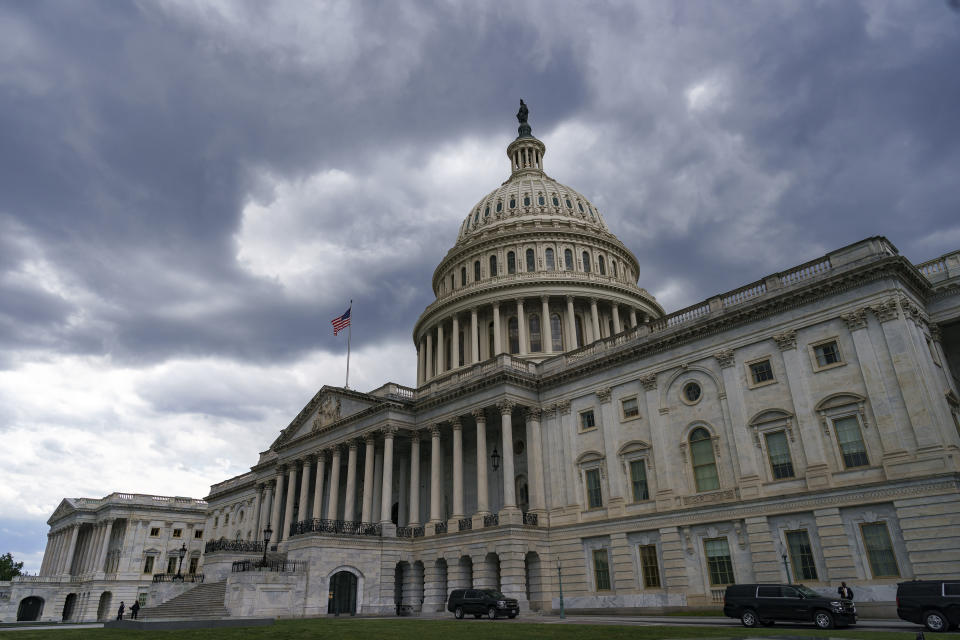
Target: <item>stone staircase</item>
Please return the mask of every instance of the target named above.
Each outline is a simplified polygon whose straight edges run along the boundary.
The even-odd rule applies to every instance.
[[[142,609],[139,613],[139,619],[149,620],[170,619],[214,619],[230,617],[229,611],[224,607],[226,580],[220,582],[199,584],[194,588],[159,605]]]

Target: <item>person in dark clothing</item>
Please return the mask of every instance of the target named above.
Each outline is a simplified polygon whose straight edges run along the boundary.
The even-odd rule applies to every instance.
[[[125,610],[125,606],[123,601],[122,600],[119,606],[117,617],[117,620],[122,620],[124,611]]]
[[[841,586],[836,589],[841,599],[846,599],[853,600],[854,595],[852,589],[847,586],[845,582],[841,582]]]
[[[137,619],[138,613],[139,609],[140,611],[140,606],[138,601],[136,601],[132,604],[131,609],[131,619]]]

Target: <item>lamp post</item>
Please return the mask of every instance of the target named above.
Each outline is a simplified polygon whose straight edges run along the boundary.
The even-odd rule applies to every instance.
[[[557,561],[558,582],[559,590],[559,595],[560,617],[561,619],[565,618],[564,600],[563,596],[562,585],[562,579],[560,561],[558,556]]]
[[[269,543],[273,532],[271,528],[269,522],[263,532],[264,540],[264,545],[263,556],[261,566],[266,566],[266,556]]]
[[[179,554],[179,561],[178,570],[176,578],[180,581],[183,581],[183,577],[181,572],[183,559],[186,554],[186,547],[184,542],[182,546],[178,552]]]
[[[782,560],[784,565],[787,582],[790,583],[791,580],[787,557],[787,554],[783,553],[782,556]]]

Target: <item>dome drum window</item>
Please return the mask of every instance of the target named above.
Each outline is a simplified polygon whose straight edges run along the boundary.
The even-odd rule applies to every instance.
[[[496,212],[499,213],[502,211],[503,205],[502,201],[498,201],[496,205]]]
[[[567,209],[572,209],[572,204],[569,198],[565,201]]]
[[[545,251],[545,257],[546,269],[549,271],[555,271],[555,263],[554,252],[552,248],[547,248]]]
[[[525,195],[524,198],[523,203],[525,207],[529,207],[530,205],[530,199],[529,195]]]
[[[591,263],[590,256],[588,252],[584,251],[582,254],[583,271],[586,273],[591,273]]]
[[[560,205],[559,199],[555,196],[552,198],[553,206],[557,207],[561,206]]]
[[[527,249],[525,253],[526,263],[526,271],[531,272],[535,271],[535,255],[533,249]]]
[[[516,200],[515,198],[511,198],[509,202],[509,207],[512,209],[516,208]]]
[[[545,198],[542,194],[538,196],[538,203],[540,206],[544,206],[546,201],[545,202]]]
[[[490,209],[488,204],[485,208],[484,213],[484,217],[488,217],[490,212]]]
[[[507,274],[516,274],[516,262],[515,253],[511,250],[507,255]]]

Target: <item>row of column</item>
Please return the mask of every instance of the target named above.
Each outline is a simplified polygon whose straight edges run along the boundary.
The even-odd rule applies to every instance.
[[[448,356],[451,364],[450,370],[480,362],[480,328],[478,323],[479,309],[473,307],[470,311],[469,327],[464,346],[463,362],[460,362],[459,344],[460,326],[460,313],[455,313],[431,327],[421,339],[418,349],[418,385],[446,372]],[[569,351],[578,343],[576,325],[575,300],[574,296],[565,296],[566,307],[550,309],[550,296],[540,296],[541,353],[548,354],[560,353],[553,346],[555,336],[550,318],[551,313],[558,313],[562,319],[562,342]],[[515,300],[518,331],[518,355],[528,355],[530,348],[527,316],[525,312],[525,298],[521,297]],[[610,309],[613,333],[617,334],[628,327],[635,328],[639,319],[644,322],[649,321],[649,315],[629,306],[627,327],[621,324],[620,305],[611,302]],[[491,304],[493,327],[493,356],[505,353],[500,316],[501,301]],[[602,336],[598,298],[589,298],[589,304],[592,341],[598,340]],[[446,353],[447,343],[444,338],[445,326],[449,323],[452,329],[450,348],[451,354]]]
[[[74,524],[58,531],[48,534],[48,541],[41,566],[40,575],[69,575],[103,571],[109,546],[114,521],[110,519],[93,523],[82,544],[78,545],[81,523]]]

